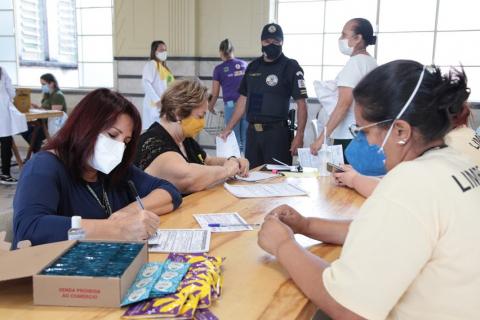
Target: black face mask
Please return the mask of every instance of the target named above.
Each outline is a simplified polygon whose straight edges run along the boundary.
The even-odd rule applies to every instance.
[[[262,51],[266,56],[268,59],[273,60],[277,59],[281,54],[282,52],[282,46],[280,45],[276,45],[272,43],[266,46],[262,46]]]

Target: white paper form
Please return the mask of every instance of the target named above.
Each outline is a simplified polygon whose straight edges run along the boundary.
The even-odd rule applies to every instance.
[[[307,195],[307,193],[303,190],[298,187],[286,182],[270,184],[237,185],[230,185],[226,183],[224,185],[225,189],[226,189],[235,196],[239,198],[250,198],[273,197],[277,197],[298,196]]]
[[[342,145],[334,145],[332,146],[328,146],[329,149],[332,153],[332,163],[338,165],[344,164],[343,149]]]
[[[216,139],[216,156],[219,157],[227,158],[233,156],[239,158],[241,157],[240,150],[234,131],[232,131],[225,141],[221,138],[217,136]]]
[[[297,171],[297,167],[295,166],[289,166],[274,164],[266,164],[266,169],[269,170],[286,171]]]
[[[320,167],[320,160],[318,155],[314,155],[310,153],[310,148],[299,148],[297,149],[298,155],[298,159],[301,166],[305,168],[316,168]]]
[[[308,148],[297,148],[299,162],[302,167],[306,168],[310,167],[315,168],[320,168],[320,156],[311,154],[310,149]],[[332,155],[332,163],[339,165],[344,163],[343,153],[343,149],[342,145],[335,145],[326,147],[331,151]]]
[[[279,175],[266,172],[265,172],[251,171],[253,172],[249,172],[249,176],[247,177],[242,177],[238,175],[237,175],[234,177],[238,180],[250,182],[254,182],[264,180],[273,178],[278,177],[278,176]]]
[[[254,229],[236,212],[231,213],[220,213],[198,214],[193,215],[196,220],[202,229],[208,229],[212,232],[226,232],[249,231]],[[209,224],[219,224],[221,227],[209,227]]]
[[[210,241],[210,230],[202,229],[157,229],[157,233],[148,240],[149,248],[149,252],[157,252],[168,253],[172,252],[179,253],[201,253],[209,251]]]

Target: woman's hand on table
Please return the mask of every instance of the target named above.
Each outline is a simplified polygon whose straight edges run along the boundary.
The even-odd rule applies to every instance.
[[[346,186],[350,188],[353,188],[353,182],[354,178],[358,175],[358,172],[354,170],[352,166],[348,165],[342,165],[341,167],[346,172],[334,172],[332,175],[334,179],[335,184],[341,186]]]
[[[235,158],[229,158],[231,159],[227,159],[223,164],[223,167],[226,168],[228,177],[233,177],[238,174],[240,174],[240,166],[239,159]]]
[[[291,228],[294,233],[299,234],[305,234],[308,228],[308,219],[303,216],[297,211],[291,207],[287,205],[281,205],[270,212],[267,216],[274,216],[278,218],[282,222]]]
[[[245,158],[240,158],[238,159],[240,170],[239,175],[243,177],[247,177],[249,174],[249,161]]]
[[[267,215],[258,235],[258,244],[262,249],[271,254],[277,256],[279,248],[284,244],[290,241],[294,241],[294,234],[292,230],[285,224],[279,220],[279,218],[273,215]]]
[[[160,222],[159,216],[154,213],[147,210],[141,210],[136,212],[118,211],[112,214],[109,219],[114,223],[120,234],[127,240],[144,240],[149,238],[156,233],[158,227]]]

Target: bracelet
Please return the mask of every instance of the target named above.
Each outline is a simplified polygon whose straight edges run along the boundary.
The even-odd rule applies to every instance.
[[[235,156],[231,156],[227,158],[227,161],[233,159],[238,163],[239,168],[241,167],[240,160]]]

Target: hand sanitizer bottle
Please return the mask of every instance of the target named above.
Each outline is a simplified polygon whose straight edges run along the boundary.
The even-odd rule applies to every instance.
[[[68,240],[81,240],[85,239],[85,230],[81,228],[82,217],[80,216],[73,216],[71,219],[71,229],[68,230]]]

